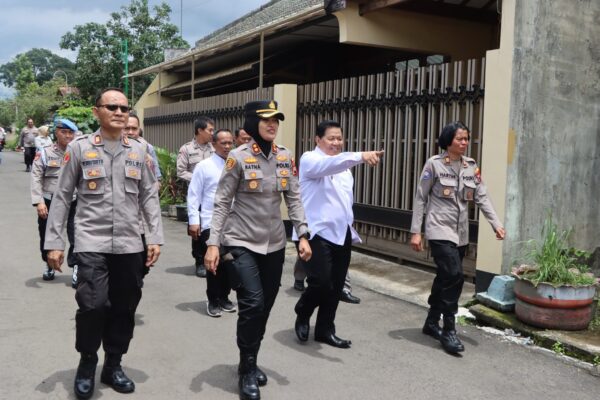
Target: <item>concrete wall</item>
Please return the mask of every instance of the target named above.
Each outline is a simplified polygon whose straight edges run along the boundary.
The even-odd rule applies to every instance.
[[[517,253],[519,242],[531,238],[540,238],[542,224],[548,212],[552,212],[560,227],[574,229],[573,245],[589,250],[597,249],[600,245],[600,172],[600,23],[600,0],[561,1],[543,0],[516,1],[510,125],[514,139],[509,141],[506,207],[506,225],[508,236],[503,247],[503,272],[508,270]]]
[[[480,165],[484,182],[500,220],[504,221],[507,174],[507,168],[509,133],[509,126],[513,53],[514,45],[515,0],[504,0],[502,4],[502,29],[499,49],[486,52],[485,95],[485,105],[483,131],[484,135],[482,151],[482,159]],[[481,211],[479,215],[480,227],[478,233],[478,241],[476,265],[478,289],[482,279],[482,290],[486,290],[489,281],[482,272],[489,274],[500,274],[502,269],[502,242],[497,240]]]
[[[413,13],[387,8],[360,16],[358,2],[348,2],[347,7],[334,13],[339,22],[340,38],[340,43],[346,43],[378,47],[382,47],[415,51],[427,54],[441,54],[450,56],[454,60],[463,60],[483,57],[487,50],[497,47],[495,40],[495,27],[491,25],[419,13]]]

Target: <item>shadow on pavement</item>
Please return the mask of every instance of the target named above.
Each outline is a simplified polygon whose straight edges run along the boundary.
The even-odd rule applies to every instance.
[[[193,379],[190,385],[190,390],[195,393],[199,393],[203,390],[203,386],[205,383],[213,387],[218,388],[228,393],[238,395],[237,380],[238,382],[237,365],[229,365],[219,364],[221,365],[216,365],[202,372]]]
[[[277,332],[273,336],[273,338],[282,344],[292,349],[316,358],[323,359],[332,362],[343,363],[342,359],[336,357],[332,357],[319,352],[324,346],[312,340],[312,336],[306,344],[302,344],[297,340],[294,328]],[[344,349],[339,349],[340,351],[344,351]]]
[[[405,329],[401,329],[391,331],[387,334],[392,338],[398,340],[407,340],[417,344],[432,348],[443,350],[439,342],[429,336],[423,334],[420,328],[409,328]],[[472,346],[478,346],[479,344],[475,339],[465,335],[463,332],[458,334],[458,336],[462,342],[466,343]],[[460,354],[451,354],[455,356],[462,357]]]
[[[167,268],[166,267],[165,272],[173,274],[177,274],[189,276],[195,276],[195,267],[193,266],[181,266],[179,267],[175,267]]]
[[[71,289],[71,284],[72,274],[61,274],[57,273],[54,280],[48,281],[44,281],[42,277],[41,278],[42,273],[40,271],[40,276],[38,277],[28,279],[25,283],[25,287],[36,288],[40,288],[44,285],[48,285],[63,284]]]
[[[198,302],[191,302],[181,303],[176,305],[175,308],[181,311],[193,311],[205,316],[207,315],[206,312],[206,301],[200,301]]]
[[[39,384],[35,388],[36,391],[49,394],[55,391],[58,384],[62,385],[64,389],[69,395],[69,399],[74,399],[76,398],[73,391],[73,387],[76,369],[70,369],[68,370],[58,371],[46,378]],[[136,383],[143,383],[147,381],[149,377],[146,373],[140,370],[128,367],[125,364],[124,369],[125,373]],[[102,366],[100,362],[96,371],[96,384],[94,398],[99,398],[102,396],[101,392],[107,390],[114,391],[113,389],[104,384],[100,383],[100,373]]]

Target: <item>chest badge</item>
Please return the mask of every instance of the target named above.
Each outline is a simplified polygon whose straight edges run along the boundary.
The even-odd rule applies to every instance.
[[[91,177],[96,177],[100,176],[100,170],[98,169],[92,169],[88,170],[88,176]]]
[[[88,188],[91,190],[95,190],[97,187],[97,183],[93,181],[89,181],[91,182],[88,182]]]
[[[138,155],[137,153],[133,152],[132,152],[128,154],[128,158],[133,160],[137,160],[139,156]]]
[[[252,157],[248,157],[244,159],[244,162],[247,163],[251,164],[252,163],[256,163],[259,161],[256,158]]]
[[[449,188],[448,190],[447,188],[443,190],[443,195],[447,197],[450,196],[451,192]]]
[[[275,158],[279,161],[283,162],[288,160],[288,157],[284,155],[279,155]]]
[[[87,159],[93,159],[98,158],[98,153],[95,151],[86,151],[84,154],[84,158]]]
[[[281,185],[283,189],[284,187],[284,190],[287,186],[288,182],[286,178],[283,178],[281,181]]]
[[[258,184],[257,180],[252,180],[248,183],[248,187],[253,190],[257,189],[258,185]]]

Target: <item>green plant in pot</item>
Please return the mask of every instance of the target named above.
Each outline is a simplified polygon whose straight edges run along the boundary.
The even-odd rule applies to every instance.
[[[532,240],[525,242],[525,259],[527,263],[512,269],[512,274],[516,277],[515,288],[516,299],[515,312],[518,319],[533,326],[550,329],[573,330],[586,329],[591,320],[593,311],[592,304],[599,281],[590,271],[586,261],[590,258],[590,254],[582,250],[573,248],[568,245],[571,230],[559,230],[550,215],[544,222],[541,241]]]
[[[155,147],[157,157],[162,176],[161,183],[161,188],[159,194],[161,208],[168,208],[168,206],[173,206],[184,203],[186,197],[185,184],[177,178],[176,166],[177,160],[177,154],[169,152],[168,150],[159,147]]]

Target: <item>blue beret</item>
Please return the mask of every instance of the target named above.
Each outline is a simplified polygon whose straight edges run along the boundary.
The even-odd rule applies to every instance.
[[[64,128],[72,130],[73,132],[77,132],[78,128],[75,123],[74,123],[68,119],[57,119],[55,123],[55,127],[58,128]]]

